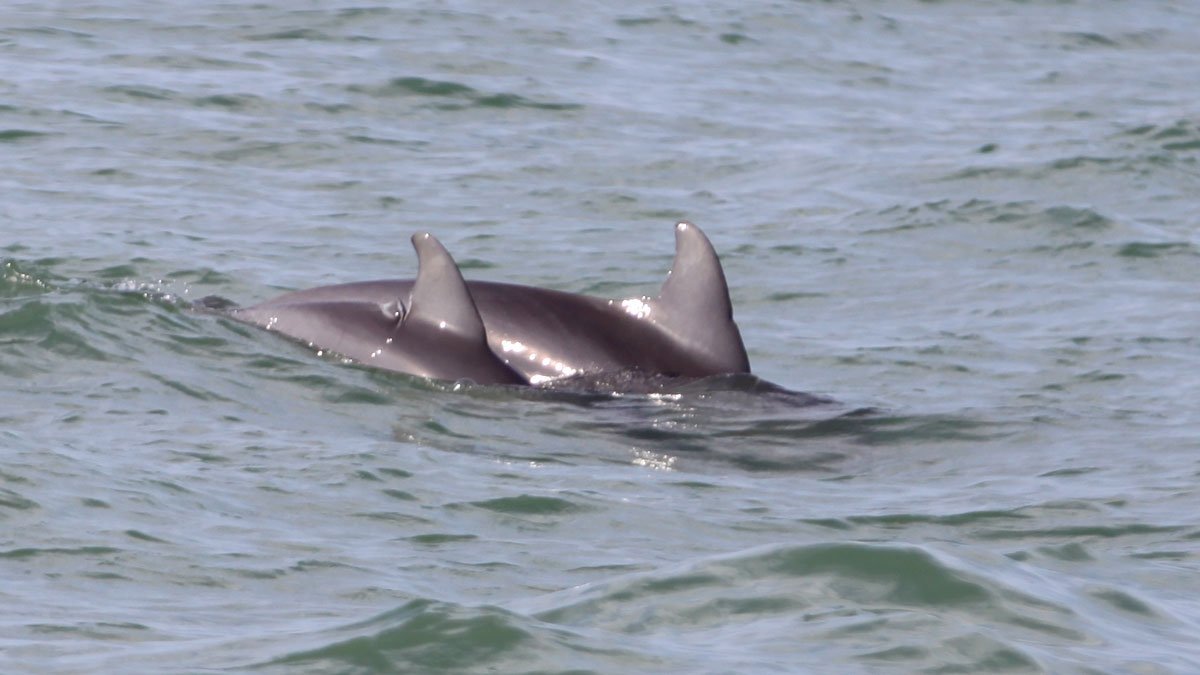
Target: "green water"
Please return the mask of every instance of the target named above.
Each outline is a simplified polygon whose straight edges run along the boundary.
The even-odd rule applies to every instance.
[[[73,7],[18,4],[0,10],[0,479],[0,670],[7,672],[532,672],[663,673],[920,672],[1191,673],[1200,668],[1200,492],[1200,244],[1198,228],[1200,13],[1190,2],[803,2],[760,6],[714,2],[636,7],[575,4],[108,3]],[[767,381],[836,400],[816,407],[743,379],[654,396],[581,396],[444,385],[358,368],[188,306],[207,294],[251,304],[289,288],[414,274],[411,232],[434,231],[468,276],[616,297],[654,293],[671,262],[673,221],[682,217],[701,224],[720,252],[755,374]]]

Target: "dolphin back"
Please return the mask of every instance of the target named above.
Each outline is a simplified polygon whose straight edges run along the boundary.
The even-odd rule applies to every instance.
[[[411,284],[370,284],[373,294],[351,293],[350,288],[328,287],[288,294],[257,306],[231,311],[233,318],[273,330],[321,350],[327,350],[368,366],[442,380],[470,380],[479,384],[527,384],[527,380],[495,355],[488,345],[486,332],[480,314],[455,262],[439,241],[428,233],[413,235],[412,242],[418,257],[418,276]],[[410,290],[406,298],[402,290]]]
[[[480,384],[544,384],[558,379],[624,372],[673,377],[699,377],[750,372],[749,361],[733,314],[725,276],[714,248],[699,227],[682,221],[675,226],[676,250],[672,268],[657,297],[609,300],[526,286],[480,281],[466,282],[450,254],[430,233],[420,233],[411,239],[419,261],[416,280],[382,280],[327,286],[288,293],[258,305],[230,310],[230,317],[274,331],[318,349],[335,353],[365,365],[434,379],[473,381]]]

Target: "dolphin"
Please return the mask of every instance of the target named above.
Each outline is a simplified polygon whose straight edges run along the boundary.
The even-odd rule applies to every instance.
[[[614,300],[514,284],[465,280],[453,258],[433,235],[421,232],[411,238],[419,263],[414,280],[381,280],[333,285],[287,293],[257,305],[230,310],[231,318],[273,331],[323,351],[334,352],[363,365],[428,378],[492,385],[541,385],[572,377],[593,377],[616,373],[639,373],[651,376],[694,377],[751,372],[749,362],[733,313],[723,269],[710,241],[696,225],[682,221],[675,225],[676,250],[672,267],[657,296]]]

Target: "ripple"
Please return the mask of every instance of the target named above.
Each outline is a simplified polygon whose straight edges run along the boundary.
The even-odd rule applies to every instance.
[[[247,40],[254,41],[300,40],[323,41],[327,41],[333,39],[329,34],[317,30],[302,28],[292,29],[252,35],[246,37]]]
[[[989,670],[995,667],[1028,667],[1038,662],[1019,639],[999,639],[987,625],[1000,622],[1027,632],[1033,641],[1086,645],[1088,637],[1075,627],[1074,613],[1067,607],[1033,597],[990,578],[971,573],[963,562],[921,547],[893,544],[841,542],[766,547],[731,555],[710,558],[649,573],[632,574],[551,595],[529,603],[531,615],[544,622],[577,630],[643,637],[665,635],[702,653],[706,640],[734,634],[746,636],[740,647],[750,653],[768,653],[779,645],[821,645],[821,651],[844,650],[857,653],[859,659],[901,661],[913,667],[958,664],[967,669]],[[891,645],[883,650],[863,647],[882,642]]]
[[[29,345],[64,357],[100,361],[110,360],[108,354],[94,346],[86,334],[70,325],[77,323],[81,313],[81,305],[57,302],[29,301],[14,309],[0,313],[0,343],[11,349],[15,345]]]
[[[144,85],[117,85],[104,88],[103,91],[107,93],[118,94],[133,99],[139,100],[162,101],[174,100],[178,96],[178,92],[163,88]]]
[[[1117,252],[1117,256],[1133,258],[1157,258],[1181,255],[1196,256],[1200,254],[1193,245],[1187,242],[1131,242],[1120,246]]]
[[[70,624],[52,624],[48,623],[30,624],[25,627],[35,634],[49,635],[59,640],[70,637],[89,640],[110,641],[136,641],[146,639],[145,632],[153,630],[148,626],[131,622],[79,622]]]
[[[402,77],[393,79],[383,86],[369,89],[351,87],[350,90],[358,92],[365,91],[378,95],[396,95],[413,94],[436,97],[454,97],[459,96],[468,97],[477,95],[477,91],[466,85],[454,82],[431,80],[419,77]]]
[[[1101,34],[1092,32],[1073,31],[1059,33],[1065,45],[1072,47],[1081,47],[1085,48],[1094,47],[1098,47],[1115,48],[1121,46],[1118,41]]]
[[[1112,588],[1094,590],[1089,593],[1092,597],[1103,602],[1120,611],[1149,619],[1159,618],[1158,613],[1147,603],[1124,591]]]
[[[428,534],[414,535],[406,539],[420,545],[434,546],[442,544],[449,544],[479,539],[477,535],[469,534],[429,533]]]
[[[1126,130],[1119,135],[1128,137],[1143,138],[1146,142],[1164,150],[1175,152],[1188,152],[1200,150],[1200,123],[1190,120],[1180,120],[1171,124],[1165,125],[1142,125]]]
[[[9,509],[21,511],[37,509],[40,506],[34,501],[25,497],[14,491],[4,488],[0,488],[0,509]]]
[[[1109,539],[1138,535],[1176,533],[1186,528],[1174,526],[1157,526],[1138,523],[1126,525],[1067,525],[1055,527],[1016,529],[999,529],[979,531],[974,535],[981,539],[990,540],[1017,540],[1039,538],[1059,538],[1082,537]]]
[[[19,297],[28,297],[31,292],[38,293],[48,292],[54,288],[54,278],[47,271],[36,266],[13,260],[5,260],[0,268],[0,298]]]
[[[433,80],[411,76],[395,78],[381,86],[352,85],[346,88],[350,92],[367,94],[378,97],[415,96],[449,99],[459,99],[462,103],[443,103],[431,104],[434,108],[448,111],[459,110],[471,107],[482,108],[524,108],[542,110],[563,111],[583,108],[580,104],[536,101],[514,93],[485,93],[458,82]]]
[[[997,511],[983,510],[944,515],[910,514],[890,514],[878,516],[853,516],[845,518],[848,522],[861,525],[878,525],[886,527],[904,526],[914,524],[929,524],[959,527],[972,525],[1000,520],[1016,520],[1029,519],[1030,516],[1022,513],[1018,510],[1006,511]]]
[[[261,103],[262,99],[258,96],[247,94],[216,94],[208,96],[192,99],[192,104],[200,107],[216,107],[234,110],[243,110]]]
[[[255,666],[289,673],[365,671],[384,672],[561,672],[563,664],[609,668],[621,662],[637,671],[653,663],[654,659],[633,657],[621,649],[596,645],[591,640],[564,629],[552,627],[497,607],[468,608],[450,603],[419,599],[367,621],[308,637],[307,642],[317,642],[320,646],[287,654]]]
[[[0,143],[26,141],[50,135],[46,132],[23,129],[6,129],[0,131]]]
[[[1113,221],[1090,208],[1079,208],[1067,206],[1054,206],[1044,210],[1043,213],[1051,224],[1072,229],[1107,229],[1113,226]]]
[[[565,499],[524,494],[514,497],[505,497],[475,502],[471,502],[472,506],[500,513],[519,515],[559,515],[580,512],[588,509],[584,506]]]
[[[104,546],[81,546],[77,547],[47,547],[43,548],[35,547],[18,548],[0,551],[0,558],[9,559],[24,559],[63,556],[105,556],[121,552],[121,549]]]
[[[1187,3],[1094,4],[1084,18],[1078,3],[684,3],[671,6],[398,4],[166,3],[130,19],[128,4],[87,3],[86,12],[26,1],[9,9],[15,30],[0,31],[9,68],[0,147],[20,156],[6,171],[0,256],[59,256],[0,266],[0,439],[11,480],[0,475],[7,671],[130,671],[417,672],[1196,672],[1194,578],[1197,559],[1195,365],[1195,199],[1200,133],[1194,102],[1196,13]],[[488,233],[463,272],[604,293],[658,285],[671,245],[644,246],[651,214],[704,219],[722,254],[756,368],[811,387],[811,395],[759,386],[647,387],[644,393],[467,390],[366,371],[154,298],[168,283],[250,300],[270,281],[296,287],[413,269],[403,232],[423,222],[461,243]]]

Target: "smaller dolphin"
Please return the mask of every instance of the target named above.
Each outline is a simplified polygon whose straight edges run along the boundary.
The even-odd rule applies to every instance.
[[[750,372],[749,360],[733,316],[725,277],[714,248],[698,227],[685,221],[675,225],[676,251],[672,268],[657,297],[610,300],[521,285],[465,280],[450,254],[429,232],[411,237],[419,261],[416,280],[382,280],[335,285],[288,293],[254,306],[231,310],[229,316],[373,367],[442,380],[468,380],[481,384],[543,384],[570,377],[594,377],[615,373],[638,373],[650,376],[693,377]]]

